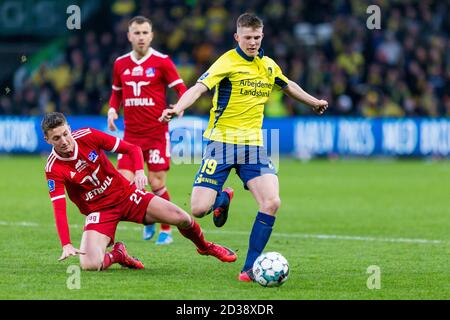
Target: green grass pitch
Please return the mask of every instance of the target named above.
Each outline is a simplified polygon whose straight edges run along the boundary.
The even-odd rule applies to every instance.
[[[125,241],[130,253],[143,261],[147,269],[138,271],[122,269],[116,264],[105,272],[81,272],[80,289],[68,290],[67,285],[69,265],[78,265],[78,258],[71,258],[63,262],[56,261],[61,253],[44,175],[45,157],[0,157],[0,299],[198,299],[202,300],[253,299],[297,300],[302,299],[450,299],[450,162],[346,160],[301,162],[290,159],[281,159],[279,173],[282,204],[266,251],[279,251],[289,260],[291,273],[287,282],[279,288],[264,288],[254,283],[240,283],[236,279],[245,259],[249,233],[258,208],[250,193],[244,190],[237,176],[233,172],[227,182],[236,190],[227,224],[221,229],[215,228],[210,215],[199,220],[208,240],[226,245],[236,250],[238,255],[237,263],[224,264],[214,258],[197,255],[194,245],[174,231],[174,243],[163,247],[141,240],[142,226],[130,223],[120,223],[116,239]],[[174,202],[188,211],[192,181],[198,165],[177,165],[169,171],[168,187]],[[68,213],[72,240],[75,246],[79,246],[84,218],[70,202]],[[367,283],[372,283],[368,271],[369,266],[379,266],[381,288],[369,290]]]

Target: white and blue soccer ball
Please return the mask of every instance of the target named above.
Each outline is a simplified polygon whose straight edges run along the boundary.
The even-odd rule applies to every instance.
[[[262,253],[255,261],[253,265],[253,273],[255,281],[261,285],[265,287],[274,287],[282,285],[288,278],[289,272],[289,266],[288,262],[284,256],[277,252],[269,252],[265,253]]]

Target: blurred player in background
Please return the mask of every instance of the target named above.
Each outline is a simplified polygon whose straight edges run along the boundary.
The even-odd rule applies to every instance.
[[[210,140],[205,150],[202,163],[195,178],[191,201],[191,211],[194,216],[201,217],[214,211],[213,220],[217,227],[223,226],[227,220],[228,212],[233,193],[231,187],[221,190],[231,170],[235,168],[246,189],[250,191],[258,203],[259,209],[250,236],[247,257],[238,279],[247,282],[253,281],[252,267],[255,260],[263,251],[270,237],[275,220],[275,215],[280,205],[278,177],[263,145],[262,128],[264,106],[274,86],[296,100],[311,106],[316,113],[323,114],[328,106],[327,101],[319,100],[305,92],[294,82],[289,80],[282,72],[279,66],[270,58],[264,55],[261,45],[263,37],[263,21],[253,14],[245,13],[237,19],[237,31],[234,36],[238,46],[222,55],[199,79],[197,83],[187,91],[173,107],[165,110],[160,120],[166,122],[178,115],[191,105],[206,91],[216,88],[208,126],[203,136]]]
[[[44,115],[41,125],[45,140],[54,147],[48,158],[45,170],[57,228],[63,250],[60,260],[79,254],[81,267],[85,270],[106,270],[113,262],[132,269],[143,269],[144,265],[139,260],[128,255],[125,245],[121,242],[113,243],[118,221],[127,221],[144,224],[151,224],[157,222],[176,225],[183,236],[191,240],[196,246],[199,253],[203,255],[211,255],[225,262],[232,262],[236,260],[235,253],[224,247],[205,241],[200,227],[191,216],[171,202],[144,191],[148,181],[145,174],[142,152],[139,147],[94,129],[86,128],[72,132],[63,114],[55,112]],[[79,250],[71,243],[66,211],[65,189],[73,203],[78,207],[81,213],[87,216]],[[130,184],[114,167],[102,150],[125,154],[130,157],[134,164],[133,179],[134,184]],[[114,243],[113,249],[106,254],[106,248]]]
[[[128,26],[128,39],[132,46],[132,51],[116,59],[113,70],[113,77],[112,94],[110,100],[110,108],[108,112],[108,128],[112,131],[118,130],[114,122],[118,117],[120,107],[124,106],[124,121],[125,127],[124,140],[141,147],[148,170],[151,191],[158,196],[169,201],[170,197],[166,185],[167,172],[170,167],[170,138],[167,123],[162,123],[158,120],[166,106],[166,87],[174,89],[179,99],[187,89],[179,75],[172,60],[167,56],[150,47],[153,38],[152,23],[149,19],[138,15],[130,20]],[[119,154],[118,159],[118,171],[131,182],[134,178],[134,164],[128,154]],[[170,244],[173,240],[169,224],[161,224],[160,232],[156,244]],[[144,226],[143,238],[147,240],[151,239],[155,232],[155,224]]]

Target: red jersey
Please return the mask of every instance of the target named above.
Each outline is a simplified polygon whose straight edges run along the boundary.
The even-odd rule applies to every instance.
[[[113,70],[113,77],[112,94],[110,100],[110,106],[115,109],[119,113],[121,104],[124,108],[124,121],[125,127],[124,140],[128,141],[140,146],[143,150],[149,149],[149,140],[154,138],[161,139],[165,139],[165,133],[168,132],[168,124],[159,122],[158,120],[167,105],[166,100],[166,87],[176,89],[179,98],[186,91],[186,87],[179,75],[172,60],[167,56],[149,47],[148,53],[138,61],[134,56],[133,51],[116,59]]]
[[[97,130],[90,128],[73,131],[72,135],[75,141],[73,156],[69,158],[63,158],[53,150],[48,158],[45,170],[51,200],[53,204],[57,227],[62,245],[70,243],[65,206],[65,188],[71,201],[75,203],[82,214],[87,215],[115,205],[134,192],[129,183],[116,169],[102,150],[128,154],[134,159],[136,171],[143,169],[143,156],[140,148]]]

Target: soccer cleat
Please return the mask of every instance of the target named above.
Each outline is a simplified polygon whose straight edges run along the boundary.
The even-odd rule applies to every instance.
[[[173,242],[173,239],[171,233],[166,232],[162,231],[161,233],[160,231],[158,238],[156,242],[156,245],[167,245]]]
[[[234,195],[234,190],[230,187],[228,187],[223,190],[223,192],[227,193],[229,197],[229,201],[228,205],[224,207],[220,207],[216,208],[213,212],[213,221],[216,227],[221,227],[226,223],[228,216],[229,207],[231,203],[231,201]]]
[[[254,277],[252,269],[250,269],[246,271],[241,271],[239,275],[238,280],[244,282],[255,282]]]
[[[152,225],[145,225],[143,231],[143,239],[146,240],[150,240],[154,236],[156,229],[155,224],[150,224]]]
[[[116,242],[113,247],[113,250],[115,250],[121,253],[122,257],[122,261],[119,262],[120,265],[131,269],[144,269],[144,265],[143,264],[139,259],[129,256],[129,255],[123,242]]]
[[[236,261],[237,257],[237,255],[230,249],[229,248],[212,243],[208,243],[208,248],[204,251],[198,248],[197,249],[198,253],[202,255],[210,255],[215,257],[224,262],[232,262]]]

